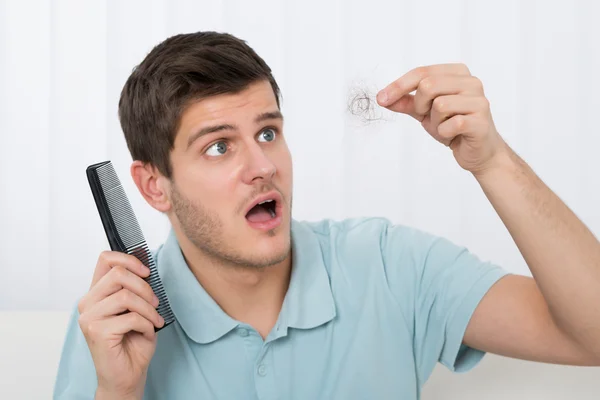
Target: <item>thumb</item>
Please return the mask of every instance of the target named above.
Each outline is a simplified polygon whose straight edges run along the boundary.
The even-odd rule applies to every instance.
[[[392,111],[402,113],[409,115],[414,118],[420,122],[423,120],[424,116],[417,114],[415,110],[414,99],[414,95],[410,94],[406,94],[399,99],[395,102],[384,107]],[[385,103],[381,97],[381,93],[376,97],[379,104]]]

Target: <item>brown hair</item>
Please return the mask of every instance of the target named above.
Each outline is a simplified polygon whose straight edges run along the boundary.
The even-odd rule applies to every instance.
[[[227,33],[207,32],[198,32],[172,36],[154,47],[141,63],[136,67],[124,85],[119,102],[119,118],[128,148],[133,159],[154,165],[166,178],[171,178],[172,172],[170,160],[170,152],[174,146],[175,136],[179,127],[181,116],[190,103],[214,95],[228,93],[237,93],[245,89],[249,84],[262,80],[268,80],[272,87],[279,107],[280,103],[280,91],[269,67],[246,42]]]

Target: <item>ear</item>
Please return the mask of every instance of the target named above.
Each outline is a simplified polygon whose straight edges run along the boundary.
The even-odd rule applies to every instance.
[[[137,160],[132,163],[130,170],[133,179],[139,191],[146,201],[155,209],[163,213],[167,213],[171,207],[169,196],[170,191],[169,180],[161,174],[159,170],[154,166]]]

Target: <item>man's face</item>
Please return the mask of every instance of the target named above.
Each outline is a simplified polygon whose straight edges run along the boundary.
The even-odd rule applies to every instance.
[[[271,85],[266,80],[251,85],[241,93],[214,96],[192,104],[184,111],[171,156],[173,175],[170,185],[172,209],[171,218],[175,217],[182,231],[199,250],[220,261],[241,266],[261,267],[275,264],[284,260],[289,255],[292,193],[292,165],[291,156],[283,135],[283,124]],[[260,206],[255,204],[268,201]]]

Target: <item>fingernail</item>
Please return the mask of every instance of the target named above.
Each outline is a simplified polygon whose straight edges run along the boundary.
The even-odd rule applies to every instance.
[[[158,306],[159,302],[159,300],[157,296],[155,294],[153,297],[153,304],[155,307]]]
[[[381,104],[386,104],[388,99],[388,96],[386,92],[385,91],[381,91],[377,96],[380,103]]]
[[[164,323],[164,318],[163,320],[162,316],[159,315],[158,320],[159,327],[160,325],[161,327]]]
[[[146,273],[149,273],[150,271],[150,269],[146,266],[143,264],[141,266],[141,270]]]

